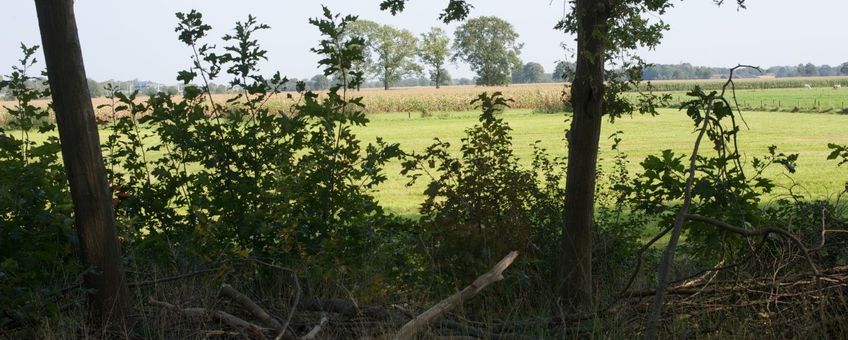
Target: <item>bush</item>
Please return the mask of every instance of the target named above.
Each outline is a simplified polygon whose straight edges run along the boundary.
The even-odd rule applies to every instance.
[[[326,11],[323,18],[310,20],[326,37],[314,51],[326,58],[320,62],[325,74],[343,80],[322,96],[307,90],[303,81],[292,84],[278,73],[265,78],[256,67],[266,55],[252,36],[267,27],[251,17],[235,26],[234,33],[223,37],[226,45],[221,53],[202,43],[210,27],[204,24],[200,12],[178,13],[180,40],[198,52],[193,68],[178,73],[186,88],[181,99],[161,92],[140,103],[134,93],[127,96],[112,88],[111,103],[104,106],[113,112],[112,133],[103,147],[116,199],[119,222],[139,257],[179,266],[199,261],[206,262],[229,257],[274,258],[284,261],[298,261],[323,268],[362,264],[365,256],[372,256],[377,241],[396,232],[397,220],[385,213],[368,192],[385,179],[381,166],[399,155],[399,146],[379,140],[366,145],[352,132],[352,127],[368,124],[361,98],[347,95],[360,84],[362,75],[349,67],[362,59],[361,40],[347,37],[345,29],[354,17],[337,18]],[[225,103],[214,102],[208,83],[219,78],[222,72],[233,79],[229,85],[240,91]],[[296,104],[276,112],[265,104],[291,87],[296,92],[285,94]]]
[[[24,56],[19,66],[14,66],[11,74],[0,80],[0,89],[5,88],[16,100],[16,106],[5,109],[11,118],[6,130],[0,128],[0,296],[0,329],[10,322],[20,323],[36,320],[45,313],[58,311],[56,292],[80,273],[75,257],[76,237],[72,230],[72,208],[67,182],[62,164],[58,158],[59,140],[54,136],[42,141],[36,141],[30,138],[30,134],[53,132],[56,126],[47,122],[49,108],[34,106],[31,101],[51,95],[46,86],[41,90],[31,88],[32,80],[26,73],[35,63],[34,55],[38,47],[21,46]]]

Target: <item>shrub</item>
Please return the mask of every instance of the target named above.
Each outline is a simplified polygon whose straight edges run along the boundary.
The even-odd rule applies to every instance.
[[[258,23],[253,16],[235,26],[234,33],[223,38],[227,44],[220,53],[202,42],[210,27],[203,23],[200,12],[180,13],[177,31],[181,41],[197,52],[193,68],[178,73],[186,88],[181,99],[162,92],[139,104],[134,93],[127,96],[113,90],[109,107],[113,112],[112,134],[104,147],[116,196],[120,221],[138,251],[162,257],[161,261],[212,260],[221,257],[273,257],[287,260],[326,261],[333,265],[356,262],[373,249],[374,242],[395,224],[368,192],[385,179],[381,166],[400,153],[397,145],[378,140],[365,146],[352,131],[352,127],[368,124],[361,98],[348,96],[361,82],[361,73],[352,70],[351,64],[362,60],[361,39],[347,37],[345,29],[356,17],[337,17],[326,10],[323,18],[310,20],[326,37],[313,51],[325,57],[320,63],[325,73],[341,80],[322,96],[307,90],[303,81],[292,84],[278,73],[270,77],[262,76],[256,66],[266,55],[252,36],[269,27]],[[230,86],[240,91],[224,103],[214,100],[208,85],[223,73],[232,78]],[[284,94],[295,104],[274,111],[265,104],[291,87],[296,92]]]
[[[27,322],[36,320],[44,313],[58,311],[56,292],[80,273],[75,257],[76,237],[72,230],[72,208],[63,166],[58,158],[59,140],[54,136],[42,141],[31,140],[30,134],[53,132],[56,126],[47,122],[49,108],[33,106],[31,101],[51,95],[47,86],[41,86],[42,90],[31,87],[33,80],[26,72],[35,65],[34,55],[38,48],[21,45],[24,56],[19,65],[13,67],[12,74],[0,80],[0,89],[5,88],[16,101],[16,106],[6,109],[11,118],[6,130],[0,128],[0,329],[10,322]]]

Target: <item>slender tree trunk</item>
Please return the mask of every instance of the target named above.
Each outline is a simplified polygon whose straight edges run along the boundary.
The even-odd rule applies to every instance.
[[[102,325],[124,322],[129,303],[127,287],[121,262],[121,255],[117,241],[115,223],[110,190],[107,183],[93,107],[89,94],[73,7],[74,0],[35,0],[36,7],[60,139],[63,158],[73,200],[75,223],[80,241],[80,252],[83,265],[95,269],[84,276],[84,286],[93,291],[88,297],[89,307],[94,321]]]
[[[561,243],[560,304],[567,311],[585,310],[592,306],[592,256],[593,210],[597,160],[602,118],[604,111],[603,97],[604,89],[604,61],[607,47],[603,38],[608,30],[607,21],[608,9],[604,0],[578,0],[575,7],[578,23],[578,48],[577,65],[571,100],[574,112],[569,133],[569,156],[567,168],[565,205],[563,232]]]

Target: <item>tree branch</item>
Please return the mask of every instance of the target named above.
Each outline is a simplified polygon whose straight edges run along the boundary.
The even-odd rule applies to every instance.
[[[480,276],[470,285],[465,288],[461,291],[443,300],[426,311],[406,323],[395,336],[394,339],[399,340],[413,339],[416,334],[449,311],[460,305],[477,294],[490,284],[499,281],[503,279],[503,272],[511,265],[518,255],[518,251],[512,251],[492,268],[492,270]]]

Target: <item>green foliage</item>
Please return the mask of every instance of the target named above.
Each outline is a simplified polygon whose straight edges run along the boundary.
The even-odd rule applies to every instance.
[[[544,67],[540,64],[536,62],[529,62],[520,67],[519,72],[513,72],[513,77],[512,81],[515,83],[540,83],[545,82],[545,74]]]
[[[368,192],[385,179],[381,166],[399,154],[398,146],[378,139],[375,143],[363,145],[350,128],[367,124],[360,97],[349,98],[347,92],[361,84],[363,75],[352,66],[362,60],[363,39],[348,35],[346,30],[356,17],[332,15],[325,7],[324,17],[309,20],[326,36],[313,51],[324,57],[319,61],[325,75],[335,75],[339,81],[324,97],[307,90],[304,82],[293,84],[295,105],[284,111],[273,111],[265,104],[288,88],[288,81],[277,73],[270,77],[262,76],[256,67],[267,55],[254,38],[256,33],[268,28],[250,17],[244,22],[237,23],[233,34],[225,35],[223,53],[202,42],[210,27],[204,24],[200,12],[178,13],[180,39],[196,52],[192,69],[180,72],[179,79],[185,83],[184,97],[176,99],[165,93],[159,93],[142,103],[113,89],[111,107],[116,117],[105,148],[122,226],[142,253],[147,251],[168,261],[197,259],[209,261],[221,256],[281,257],[286,259],[321,260],[345,263],[368,251],[382,229],[396,223],[384,213]],[[221,76],[221,71],[231,78],[230,85],[240,91],[224,104],[214,101],[207,84]],[[147,136],[140,126],[149,126],[154,134]]]
[[[827,147],[833,151],[828,155],[827,160],[838,160],[838,165],[841,166],[848,163],[848,145],[841,145],[833,143],[829,143]],[[845,185],[844,193],[848,193],[848,180],[846,180]]]
[[[105,90],[103,86],[97,82],[91,79],[87,79],[87,83],[89,91],[91,98],[95,98],[102,97],[105,95]]]
[[[558,81],[573,82],[576,69],[576,65],[572,62],[560,61],[556,65],[552,75],[553,81]]]
[[[38,47],[28,47],[22,44],[21,49],[24,55],[18,66],[13,66],[11,75],[0,78],[0,89],[6,89],[17,100],[14,106],[5,108],[12,118],[7,127],[9,130],[0,129],[0,329],[10,322],[27,322],[36,320],[46,312],[58,313],[58,305],[51,295],[68,283],[61,278],[61,273],[74,276],[80,273],[74,257],[77,240],[72,230],[72,208],[63,166],[58,158],[59,140],[55,136],[38,143],[30,138],[30,134],[53,132],[56,126],[48,122],[49,108],[35,106],[32,101],[51,95],[45,84],[39,90],[31,87],[33,79],[26,72],[37,63],[34,57]]]
[[[461,285],[485,270],[502,255],[512,250],[518,250],[524,254],[513,270],[520,272],[535,285],[545,286],[544,282],[554,282],[555,266],[550,266],[558,259],[564,206],[566,158],[551,158],[538,140],[534,145],[529,167],[520,163],[510,134],[512,130],[498,115],[510,104],[499,92],[489,96],[484,93],[474,101],[482,110],[478,124],[465,130],[458,156],[451,151],[451,144],[438,139],[422,153],[408,155],[403,164],[403,172],[410,180],[409,185],[425,180],[425,200],[420,209],[420,229],[423,247],[434,267],[434,275],[441,280]],[[618,200],[620,194],[608,189],[628,182],[627,155],[617,150],[621,139],[619,133],[610,137],[616,140],[612,150],[617,151],[610,171],[599,170],[598,199],[595,258],[602,263],[598,268],[605,273],[620,275],[629,269],[628,262],[637,248],[648,215],[637,211],[627,212],[630,207]]]
[[[790,173],[794,173],[798,155],[779,153],[776,146],[769,146],[767,156],[753,158],[750,165],[754,172],[746,174],[736,142],[739,129],[736,121],[737,117],[729,101],[716,91],[707,93],[697,88],[688,94],[693,98],[682,106],[698,130],[705,129],[706,141],[712,144],[708,151],[705,145],[695,157],[695,180],[692,193],[693,201],[690,212],[694,214],[716,218],[734,225],[759,225],[761,216],[759,205],[763,194],[770,193],[774,187],[773,181],[763,176],[765,170],[774,165],[781,165]],[[661,156],[649,156],[640,164],[644,171],[628,184],[615,187],[622,193],[622,199],[633,203],[637,209],[662,217],[661,225],[671,225],[683,199],[689,170],[688,162],[684,162],[686,155],[678,155],[670,150],[664,150]],[[723,250],[735,249],[743,244],[738,236],[718,231],[714,228],[693,222],[694,226],[686,229],[688,236],[687,241],[696,256],[702,259],[714,260]]]
[[[484,94],[474,101],[484,110],[479,119],[480,124],[468,129],[461,148],[461,158],[456,158],[449,153],[450,144],[438,140],[419,155],[411,155],[404,163],[404,174],[409,173],[412,184],[422,175],[428,175],[430,181],[425,192],[426,198],[420,209],[422,228],[432,239],[428,245],[440,271],[446,271],[462,281],[488,267],[502,255],[512,250],[524,251],[528,247],[530,239],[530,203],[537,185],[531,172],[520,169],[517,158],[513,154],[509,127],[496,115],[508,105],[508,100],[503,98],[499,92],[491,96]]]
[[[521,64],[519,56],[522,45],[517,42],[518,36],[511,24],[497,17],[485,16],[468,20],[455,31],[453,47],[455,53],[452,60],[461,60],[467,62],[473,71],[477,73],[477,84],[490,86],[501,85],[506,85],[510,83],[512,70]]]
[[[828,155],[827,160],[839,160],[839,166],[844,164],[848,164],[848,145],[841,145],[833,143],[829,143],[827,147],[833,151]]]
[[[464,0],[449,0],[448,4],[442,13],[439,15],[439,19],[446,23],[450,23],[456,21],[460,21],[465,19],[473,6]],[[380,5],[380,10],[389,10],[394,15],[405,10],[405,5],[408,0],[383,0]]]
[[[398,29],[389,25],[381,25],[370,21],[360,20],[352,23],[354,34],[361,36],[365,39],[365,68],[369,74],[373,74],[383,85],[386,90],[394,83],[408,76],[420,73],[422,68],[413,61],[417,51],[418,39],[409,31],[405,29]]]
[[[312,77],[309,81],[308,86],[309,90],[318,91],[325,90],[330,87],[330,81],[328,77],[323,74],[319,74]]]
[[[432,27],[430,31],[422,34],[419,40],[418,52],[418,56],[422,61],[426,65],[430,68],[430,79],[437,87],[448,84],[450,80],[450,76],[444,66],[450,54],[450,39],[442,28]]]

